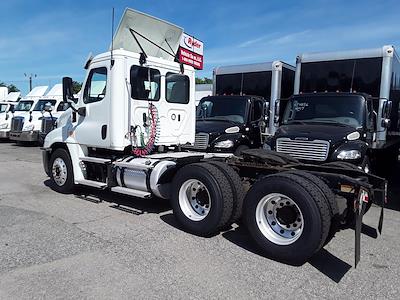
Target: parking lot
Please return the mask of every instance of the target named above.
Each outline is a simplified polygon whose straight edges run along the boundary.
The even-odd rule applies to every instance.
[[[162,200],[143,200],[106,192],[84,189],[75,195],[64,195],[53,192],[42,168],[40,151],[38,147],[16,145],[10,142],[0,142],[0,299],[46,298],[174,298],[321,298],[376,298],[397,299],[400,291],[400,242],[399,238],[400,218],[399,180],[395,175],[400,169],[398,165],[390,177],[390,201],[385,212],[383,235],[377,237],[374,229],[378,223],[379,208],[373,207],[364,218],[364,233],[362,237],[361,262],[354,270],[354,230],[340,231],[333,240],[307,263],[299,267],[290,266],[265,258],[257,249],[242,226],[237,226],[212,238],[202,238],[185,233],[177,226],[168,204]],[[89,197],[79,197],[84,192],[90,193]]]

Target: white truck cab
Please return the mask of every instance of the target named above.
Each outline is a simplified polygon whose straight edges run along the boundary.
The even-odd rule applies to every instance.
[[[18,100],[20,96],[20,92],[11,92],[1,101],[0,102],[0,138],[3,139],[8,138],[11,125],[11,112],[18,103]]]
[[[12,111],[11,111],[13,116],[11,122],[11,127],[9,130],[9,137],[11,140],[15,140],[19,141],[22,134],[23,135],[29,137],[34,136],[34,128],[30,124],[33,119],[32,112],[36,109],[38,101],[44,96],[49,86],[39,86],[32,89],[26,96],[22,98]],[[25,140],[29,141],[29,138],[25,139]],[[30,125],[27,127],[28,124]]]
[[[39,137],[42,130],[42,124],[44,119],[48,119],[57,118],[64,111],[66,106],[62,98],[62,84],[56,84],[43,96],[38,99],[29,111],[19,116],[24,118],[24,122],[21,130],[18,128],[10,132],[10,138],[13,140],[25,142],[35,142],[39,140]]]

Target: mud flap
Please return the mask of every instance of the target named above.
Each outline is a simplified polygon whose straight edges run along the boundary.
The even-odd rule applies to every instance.
[[[384,197],[382,197],[381,208],[380,216],[379,219],[378,228],[379,234],[382,234],[383,223],[384,211],[384,207],[387,200],[387,181],[385,184],[384,195]]]
[[[354,210],[356,218],[355,227],[355,267],[356,269],[357,265],[360,260],[361,235],[362,225],[362,219],[365,212],[366,205],[370,200],[368,196],[368,192],[365,190],[361,188],[359,192],[359,194],[357,198],[354,202]]]

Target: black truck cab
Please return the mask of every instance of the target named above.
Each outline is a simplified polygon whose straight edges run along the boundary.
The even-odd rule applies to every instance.
[[[256,96],[209,96],[202,99],[198,104],[196,118],[196,136],[195,143],[191,148],[198,151],[215,152],[222,152],[239,154],[245,149],[262,147],[262,135],[268,122],[268,103],[264,98]]]
[[[273,137],[267,139],[267,145],[278,152],[289,154],[303,161],[313,163],[323,163],[333,161],[346,161],[362,167],[367,172],[370,168],[370,153],[376,137],[377,108],[378,100],[362,93],[308,93],[292,96],[288,101],[282,120],[282,124]],[[386,108],[384,113],[388,113]]]

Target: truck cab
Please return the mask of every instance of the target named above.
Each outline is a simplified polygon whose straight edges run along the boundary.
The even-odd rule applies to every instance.
[[[308,53],[297,56],[294,93],[286,110],[282,126],[277,132],[276,136],[270,139],[267,146],[279,152],[287,153],[304,160],[319,163],[335,160],[351,163],[368,171],[372,168],[375,172],[395,164],[398,159],[400,140],[400,60],[393,46],[384,46],[380,48],[317,53]]]
[[[238,156],[244,150],[251,148],[259,148],[262,144],[262,136],[265,131],[266,125],[268,122],[268,103],[264,98],[257,96],[210,96],[202,99],[197,107],[196,118],[196,137],[194,145],[192,149],[199,151],[214,152],[225,152],[234,153]]]
[[[281,125],[274,136],[267,142],[273,150],[287,154],[309,163],[323,163],[331,161],[340,161],[344,160],[362,166],[366,172],[370,169],[368,154],[368,149],[376,137],[376,112],[374,108],[374,99],[367,94],[357,93],[308,93],[292,96],[286,106]]]
[[[4,100],[0,101],[0,139],[5,139],[9,137],[9,132],[11,124],[11,112],[18,103],[19,102],[17,102],[20,96],[20,92],[11,92],[6,96]]]

